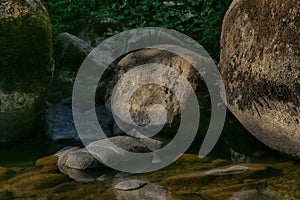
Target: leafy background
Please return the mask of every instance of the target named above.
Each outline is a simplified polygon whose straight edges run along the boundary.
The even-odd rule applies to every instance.
[[[162,27],[177,30],[191,37],[200,43],[210,54],[215,60],[219,60],[219,41],[223,16],[228,8],[232,0],[176,0],[172,1],[150,0],[120,0],[116,1],[110,0],[45,0],[44,3],[48,9],[53,26],[54,36],[65,31],[76,35],[84,28],[89,34],[92,44],[95,43],[94,39],[95,35],[106,37],[124,30],[142,27]],[[119,22],[122,26],[107,25],[103,26],[103,19],[110,18]]]

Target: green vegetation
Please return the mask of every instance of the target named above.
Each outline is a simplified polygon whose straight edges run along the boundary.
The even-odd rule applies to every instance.
[[[91,42],[93,39],[93,34],[102,31],[102,36],[108,36],[124,30],[141,27],[162,27],[176,30],[186,34],[200,43],[210,54],[214,59],[218,59],[219,55],[219,41],[222,21],[223,17],[232,0],[176,0],[172,1],[150,0],[142,0],[138,1],[132,0],[121,0],[119,1],[105,0],[44,0],[47,7],[53,24],[54,36],[64,31],[76,34],[83,30],[90,32]],[[103,29],[99,21],[108,17],[120,22],[123,25],[121,29],[117,27],[107,26]]]

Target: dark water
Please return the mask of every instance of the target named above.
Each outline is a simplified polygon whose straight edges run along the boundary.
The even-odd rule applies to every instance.
[[[0,148],[0,199],[104,199],[106,200],[115,198],[112,186],[117,182],[124,179],[142,179],[165,187],[172,195],[173,199],[230,199],[231,197],[246,196],[252,192],[252,199],[262,199],[264,195],[270,199],[300,199],[300,166],[299,162],[288,158],[270,150],[265,151],[264,155],[257,157],[250,156],[249,163],[240,163],[236,164],[230,155],[228,148],[225,144],[224,136],[222,136],[212,155],[201,160],[197,154],[189,154],[192,153],[197,153],[198,144],[194,144],[195,148],[191,148],[188,153],[184,155],[178,160],[171,165],[158,171],[144,174],[127,174],[108,169],[91,172],[77,172],[71,171],[77,176],[90,177],[89,181],[83,182],[70,178],[70,175],[62,174],[58,169],[56,165],[57,158],[51,157],[54,153],[65,145],[56,144],[44,137],[31,136],[23,139],[16,143],[8,145]],[[233,173],[218,175],[204,175],[206,171],[220,168],[227,168],[233,165],[241,165],[249,167],[251,170],[241,173]]]

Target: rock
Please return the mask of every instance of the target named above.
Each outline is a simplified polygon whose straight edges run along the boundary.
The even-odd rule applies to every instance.
[[[106,107],[108,111],[111,111],[111,105],[114,109],[115,119],[118,118],[124,123],[124,127],[129,130],[133,127],[132,122],[124,116],[129,112],[133,122],[140,126],[145,126],[152,122],[149,115],[149,109],[154,105],[160,105],[165,111],[165,117],[162,113],[152,118],[157,121],[152,124],[159,126],[165,124],[163,119],[166,118],[166,124],[165,129],[161,132],[174,134],[174,128],[178,126],[181,111],[179,101],[172,91],[177,91],[179,96],[183,96],[183,106],[187,100],[186,99],[194,89],[200,100],[204,100],[204,94],[208,94],[205,87],[201,87],[203,82],[197,70],[187,61],[180,56],[165,50],[154,49],[148,48],[130,53],[120,60],[118,64],[117,74],[108,87]],[[138,66],[151,63],[155,63],[165,65],[177,71],[179,73],[175,73],[163,70],[168,69],[163,67],[153,71],[152,68],[147,67],[139,74],[134,73],[128,76],[124,82],[116,87],[117,81],[121,80],[128,71]],[[138,88],[130,97],[130,102],[126,104],[126,96],[132,92],[130,88],[135,85],[139,84],[140,80],[150,83]],[[164,81],[164,84],[170,84],[169,88],[153,83],[153,80],[159,80]],[[189,81],[189,86],[183,83],[183,80],[178,78],[182,76]],[[117,101],[112,101],[111,95],[114,88],[116,88],[113,98]],[[166,49],[173,47],[165,45]],[[163,112],[160,108],[157,112]],[[205,105],[201,105],[206,109]],[[161,120],[158,116],[162,116]]]
[[[251,158],[245,154],[244,153],[240,153],[230,148],[231,158],[231,162],[234,163],[249,163],[251,162]]]
[[[276,192],[268,190],[257,190],[253,189],[251,190],[246,190],[235,193],[229,200],[255,200],[259,199],[266,200],[277,200],[281,199],[276,194]]]
[[[155,184],[149,183],[147,184],[134,190],[125,190],[125,191],[118,189],[118,188],[114,190],[114,193],[117,200],[128,200],[126,199],[135,200],[141,200],[139,199],[148,200],[163,200],[172,199],[170,195],[166,189],[161,186]],[[143,181],[139,183],[141,184],[133,184],[136,186],[145,184]],[[129,184],[125,184],[126,186],[120,188],[129,188],[131,187],[127,187],[128,185]]]
[[[19,137],[31,132],[34,123],[40,120],[42,107],[44,100],[44,96],[49,83],[52,78],[53,69],[52,48],[52,34],[50,20],[46,10],[38,0],[33,0],[29,1],[23,0],[16,1],[10,0],[2,0],[0,6],[0,42],[1,46],[0,53],[0,143],[5,143],[16,140]]]
[[[81,65],[83,61],[90,52],[92,49],[92,47],[79,38],[66,32],[65,32],[56,36],[54,43],[55,56],[56,66],[59,69],[64,68],[68,68],[78,70]]]
[[[125,172],[121,172],[117,173],[114,177],[117,178],[125,178],[130,176],[132,174]]]
[[[66,154],[73,151],[80,149],[80,147],[71,146],[67,146],[61,149],[53,155],[60,157],[61,157]]]
[[[118,149],[110,146],[108,142],[110,141],[111,142],[118,147],[123,150],[136,153],[144,153],[154,151],[154,147],[158,147],[153,145],[153,142],[142,141],[136,138],[125,136],[117,136],[108,139],[104,139],[90,143],[86,148],[89,152],[93,154],[97,159],[103,163],[111,163],[118,164],[120,161],[119,156],[123,155],[121,151]],[[129,158],[125,158],[129,160],[132,159],[139,159],[137,158],[127,157]]]
[[[99,82],[98,86],[97,86],[95,98],[95,103],[98,105],[105,104],[105,97],[107,89],[107,83],[106,81],[103,81]]]
[[[100,106],[96,106],[96,108],[95,108],[98,120],[101,121],[109,126],[113,126],[114,122],[113,116],[107,111],[105,105],[98,105]]]
[[[50,105],[47,111],[47,121],[49,128],[47,133],[51,138],[53,140],[57,142],[71,142],[80,143],[81,139],[78,135],[74,124],[72,110],[70,107],[59,104],[55,105]],[[96,112],[98,117],[100,126],[105,133],[107,137],[111,137],[112,133],[107,123],[111,123],[112,118],[105,110],[104,106],[96,108]],[[83,137],[87,140],[95,141],[102,138],[95,138],[95,136],[84,135]]]
[[[147,182],[146,181],[138,180],[125,180],[127,181],[123,181],[114,186],[115,189],[126,191],[131,190],[136,190],[141,188],[146,185],[147,185]]]
[[[105,174],[103,174],[96,179],[98,181],[104,181],[108,179],[109,177]]]
[[[58,161],[57,162],[58,167],[61,169],[61,167],[67,167],[73,169],[81,170],[94,169],[103,167],[103,165],[91,154],[84,148],[80,148],[80,149],[69,150],[68,152],[59,157]]]
[[[126,136],[117,136],[107,139],[105,139],[93,142],[88,145],[87,148],[102,147],[107,147],[107,141],[109,140],[117,146],[123,149],[124,150],[138,153],[149,152],[151,148],[153,150],[151,151],[157,150],[160,148],[161,142],[153,139],[146,138],[142,138],[142,139]]]
[[[89,174],[85,171],[80,170],[67,167],[62,167],[61,166],[60,171],[65,174],[70,178],[78,182],[92,182],[96,180]]]
[[[112,133],[113,131],[113,136],[119,136],[126,135],[126,133],[120,129],[116,123],[115,122],[113,126],[113,130]]]
[[[54,43],[55,60],[56,68],[53,81],[47,95],[47,101],[55,104],[59,102],[64,99],[72,96],[73,86],[76,76],[78,70],[84,60],[93,48],[79,38],[75,36],[65,32],[60,34],[55,38]]]
[[[60,141],[76,142],[80,141],[80,139],[75,129],[73,120],[72,111],[68,106],[64,106],[59,104],[57,105],[51,105],[47,110],[47,120],[49,127],[47,134],[51,137],[52,140],[57,142]]]
[[[216,169],[210,170],[205,172],[205,175],[220,175],[225,174],[238,173],[248,170],[250,170],[250,168],[246,166],[236,165],[228,168],[222,169]]]
[[[271,148],[293,157],[300,158],[300,100],[299,79],[300,53],[299,49],[300,43],[300,19],[299,14],[300,2],[296,0],[287,1],[281,0],[275,1],[269,0],[257,1],[235,0],[230,7],[225,16],[223,23],[221,41],[221,56],[219,66],[225,86],[227,95],[227,105],[230,110],[246,128],[250,132],[262,142]]]

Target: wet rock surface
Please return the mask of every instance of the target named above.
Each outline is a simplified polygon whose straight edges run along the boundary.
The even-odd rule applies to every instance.
[[[145,186],[146,184],[147,186],[147,182],[146,181],[138,180],[129,180],[121,182],[114,186],[115,189],[122,190],[122,191],[135,190],[139,189]]]

